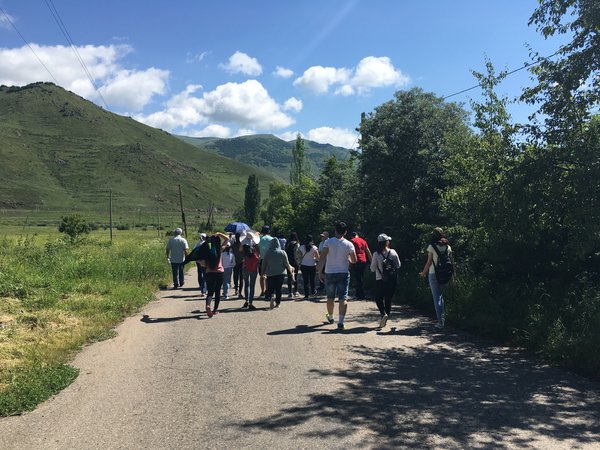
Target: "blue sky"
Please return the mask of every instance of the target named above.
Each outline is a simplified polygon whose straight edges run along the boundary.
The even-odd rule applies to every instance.
[[[498,69],[516,69],[529,60],[527,44],[544,56],[557,50],[557,41],[545,41],[527,22],[538,1],[532,0],[488,1],[484,0],[428,1],[389,0],[215,1],[102,0],[0,0],[0,6],[35,51],[34,55],[0,11],[0,85],[23,85],[36,81],[52,81],[99,104],[103,104],[51,14],[48,3],[54,5],[110,110],[180,135],[231,137],[242,134],[271,133],[290,141],[298,131],[308,139],[350,147],[354,144],[360,115],[393,98],[394,91],[417,87],[444,97],[476,84],[469,70],[483,70],[486,55]],[[522,71],[506,79],[498,91],[512,98],[518,95],[523,86],[530,83],[528,72]],[[520,105],[510,107],[516,120],[525,121],[530,108]],[[465,103],[478,97],[478,89],[450,99]],[[52,77],[35,57],[36,53],[52,73]]]

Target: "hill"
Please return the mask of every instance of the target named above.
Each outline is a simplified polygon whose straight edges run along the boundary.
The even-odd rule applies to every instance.
[[[183,141],[214,152],[241,162],[265,169],[287,182],[289,178],[289,172],[292,161],[292,151],[296,141],[287,142],[273,135],[263,135],[242,136],[230,139],[210,138],[198,138],[182,136],[177,136]],[[326,159],[333,155],[338,159],[345,160],[350,157],[350,150],[328,144],[322,144],[305,139],[305,150],[314,172],[318,172],[323,166]]]
[[[141,124],[132,119],[111,113],[86,100],[51,83],[36,83],[23,87],[0,86],[0,177],[0,208],[37,208],[61,210],[77,209],[86,210],[106,210],[108,192],[112,189],[115,204],[131,209],[159,207],[163,210],[176,210],[178,206],[178,184],[181,184],[186,208],[203,210],[211,199],[217,207],[233,209],[243,204],[244,192],[249,174],[256,173],[265,192],[273,176],[265,171],[188,144],[164,131]]]

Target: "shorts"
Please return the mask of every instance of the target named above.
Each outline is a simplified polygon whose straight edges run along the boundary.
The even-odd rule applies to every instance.
[[[325,273],[325,281],[326,295],[328,299],[335,298],[337,297],[341,300],[347,300],[348,296],[350,278],[350,274],[347,272],[343,273]]]

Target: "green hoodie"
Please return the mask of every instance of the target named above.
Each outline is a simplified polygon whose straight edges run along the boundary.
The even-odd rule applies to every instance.
[[[263,262],[262,268],[263,272],[267,277],[286,274],[289,263],[287,255],[285,251],[281,249],[279,240],[275,238],[270,241],[268,249],[265,255],[262,256]]]

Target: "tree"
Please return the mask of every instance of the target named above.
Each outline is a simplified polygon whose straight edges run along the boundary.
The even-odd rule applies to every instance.
[[[531,68],[531,72],[537,79],[537,85],[524,90],[521,99],[529,103],[541,105],[539,111],[545,118],[543,127],[539,126],[532,127],[535,138],[543,137],[545,141],[554,144],[570,140],[571,133],[578,133],[589,119],[592,108],[600,103],[600,15],[600,2],[596,0],[540,0],[540,5],[534,12],[529,21],[546,38],[558,35],[572,34],[572,39],[566,44],[561,46],[556,53],[557,57],[543,60],[537,65]],[[540,59],[540,54],[532,52],[535,60]]]
[[[298,133],[294,147],[292,151],[292,156],[293,158],[290,170],[290,183],[293,185],[298,185],[301,181],[303,177],[310,177],[311,170],[310,167],[310,163],[305,154],[305,145],[300,133]]]
[[[90,234],[91,228],[82,216],[78,214],[70,214],[72,215],[63,216],[59,225],[58,231],[65,234],[69,236],[71,240],[75,240],[79,237],[84,234]]]
[[[261,195],[259,189],[259,182],[257,176],[254,174],[249,176],[245,192],[244,209],[246,220],[250,226],[255,224],[259,216],[261,201]]]

